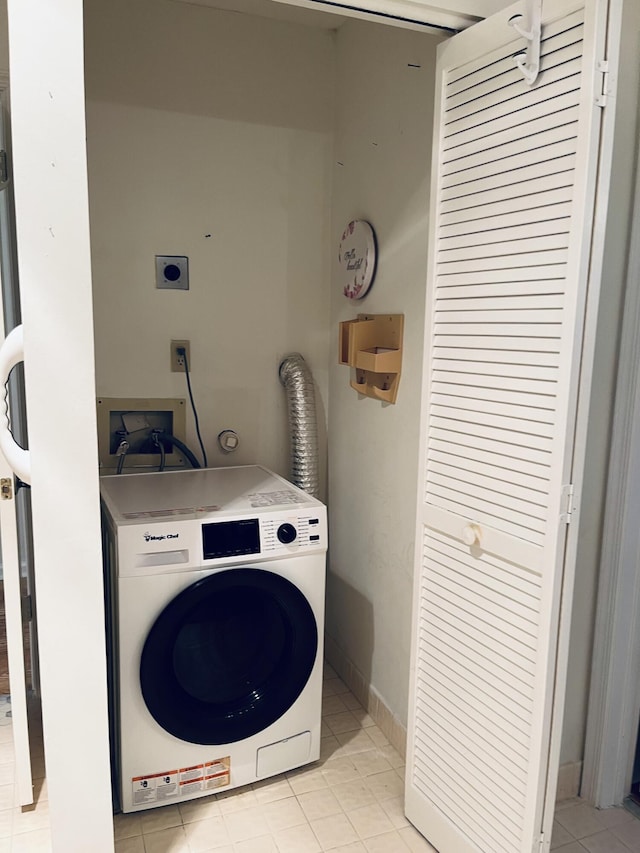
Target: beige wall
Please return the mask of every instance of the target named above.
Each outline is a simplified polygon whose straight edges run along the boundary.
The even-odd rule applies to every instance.
[[[333,248],[337,247],[343,227],[353,218],[369,219],[376,231],[380,250],[377,275],[370,293],[358,303],[350,303],[342,294],[338,272],[334,267],[331,300],[331,342],[329,443],[330,519],[331,542],[327,628],[328,634],[405,725],[407,716],[410,638],[422,350],[426,272],[429,183],[436,38],[380,25],[350,22],[338,31],[336,156],[333,199]],[[338,323],[361,312],[405,314],[404,361],[397,403],[390,406],[359,395],[349,387],[350,368],[337,365]]]
[[[163,0],[90,0],[86,4],[86,58],[88,145],[96,347],[96,374],[98,395],[125,397],[187,397],[184,375],[169,372],[169,340],[191,340],[192,381],[210,466],[259,462],[288,474],[288,445],[285,398],[277,373],[282,355],[299,350],[309,362],[319,388],[319,415],[323,424],[326,418],[329,297],[329,230],[333,112],[334,37],[333,32]],[[189,256],[190,291],[155,290],[155,254]],[[234,428],[240,436],[240,451],[224,457],[215,440],[222,428]],[[188,444],[197,450],[191,414],[187,414]]]

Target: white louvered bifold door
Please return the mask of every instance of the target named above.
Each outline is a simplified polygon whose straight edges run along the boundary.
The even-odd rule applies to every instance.
[[[596,0],[543,0],[541,73],[533,86],[527,85],[513,58],[525,45],[507,21],[516,13],[527,14],[522,2],[454,37],[440,47],[436,84],[436,114],[422,424],[422,440],[406,799],[407,816],[441,853],[528,853],[539,850],[549,749],[568,499],[594,204],[601,108],[597,106],[607,4]]]

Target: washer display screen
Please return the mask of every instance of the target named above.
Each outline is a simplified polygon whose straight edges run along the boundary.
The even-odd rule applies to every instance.
[[[204,559],[210,559],[234,556],[256,554],[260,552],[259,524],[258,519],[244,519],[239,521],[209,523],[202,526],[203,549]]]

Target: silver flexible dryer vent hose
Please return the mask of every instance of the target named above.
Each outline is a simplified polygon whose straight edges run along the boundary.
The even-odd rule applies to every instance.
[[[294,484],[314,497],[318,497],[319,485],[318,481],[319,455],[314,383],[312,375],[302,355],[295,353],[284,358],[279,367],[279,375],[281,383],[286,388],[291,447],[291,479]]]

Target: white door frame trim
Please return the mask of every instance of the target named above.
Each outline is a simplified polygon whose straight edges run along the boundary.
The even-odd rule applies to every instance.
[[[114,853],[113,819],[110,771],[106,657],[98,463],[86,141],[82,0],[7,0],[10,59],[12,150],[18,255],[25,354],[25,386],[31,465],[34,555],[37,596],[41,699],[50,815],[52,849],[70,853]]]
[[[637,171],[623,317],[604,522],[591,680],[581,795],[601,809],[619,804],[629,791],[640,710],[640,577],[638,571],[640,547],[640,287],[640,171]]]

